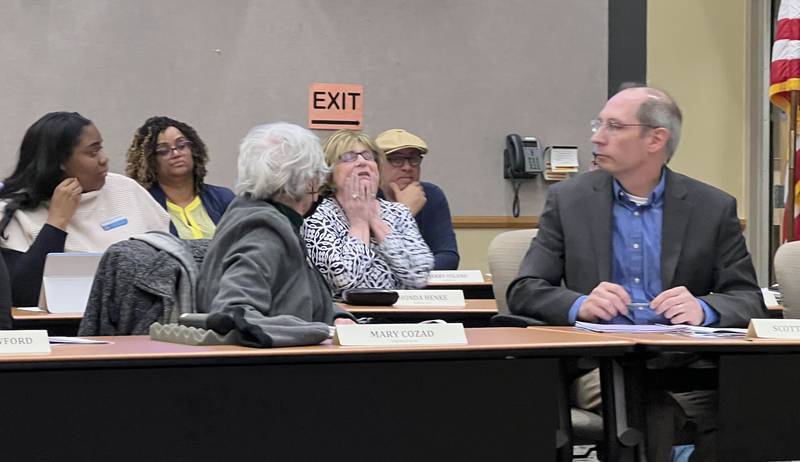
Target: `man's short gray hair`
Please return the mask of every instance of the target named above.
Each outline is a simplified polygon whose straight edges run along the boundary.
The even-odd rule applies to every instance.
[[[299,126],[283,122],[279,122],[253,127],[239,145],[237,193],[241,195],[246,193],[257,199],[269,199],[281,194],[285,194],[297,202],[308,193],[309,183],[314,180],[321,184],[328,172],[319,138],[308,130]]]
[[[662,127],[667,129],[670,134],[665,147],[667,164],[670,161],[676,151],[681,137],[682,121],[682,114],[680,109],[674,99],[665,91],[647,86],[643,84],[629,82],[621,85],[620,91],[632,88],[643,88],[647,94],[647,98],[640,106],[637,112],[637,120],[642,124],[654,127]]]

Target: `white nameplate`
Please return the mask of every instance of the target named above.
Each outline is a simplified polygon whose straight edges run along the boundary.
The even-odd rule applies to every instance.
[[[7,331],[0,331],[0,354],[35,353],[50,353],[51,349],[48,338],[48,334],[46,330],[9,330]]]
[[[337,325],[334,340],[336,344],[344,346],[390,346],[467,344],[464,328],[461,323],[447,324],[367,324],[363,325],[351,324]]]
[[[408,306],[439,307],[465,307],[465,301],[462,290],[397,290],[398,295],[398,299],[394,306]]]
[[[483,283],[485,282],[483,274],[480,270],[463,270],[457,271],[439,270],[435,270],[430,272],[428,280],[428,283]]]
[[[800,340],[800,319],[751,319],[748,328],[747,337],[755,338],[778,339],[796,339]]]

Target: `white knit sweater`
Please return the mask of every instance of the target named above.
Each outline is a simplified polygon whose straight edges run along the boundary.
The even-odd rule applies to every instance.
[[[169,231],[170,216],[151,196],[147,191],[130,178],[112,173],[107,174],[105,185],[99,190],[82,194],[78,208],[67,227],[67,236],[64,252],[103,252],[113,243],[127,239],[133,235],[153,231]],[[33,210],[17,211],[5,230],[8,240],[0,240],[0,247],[22,252],[26,252],[36,238],[47,220],[49,202]],[[6,203],[0,202],[0,217]],[[115,227],[108,223],[125,223]]]

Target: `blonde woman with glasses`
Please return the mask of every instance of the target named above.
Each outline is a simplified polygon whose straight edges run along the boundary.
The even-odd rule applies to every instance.
[[[385,161],[383,153],[371,138],[365,134],[341,129],[329,137],[323,145],[326,161],[331,170],[323,187],[324,198],[315,213],[305,221],[304,233],[309,256],[329,283],[336,297],[340,297],[343,290],[354,288],[406,289],[423,287],[433,266],[433,258],[408,207],[400,203],[387,201],[376,196],[380,182],[380,164]]]

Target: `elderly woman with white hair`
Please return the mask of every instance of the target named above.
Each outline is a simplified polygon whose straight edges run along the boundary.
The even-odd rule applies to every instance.
[[[238,331],[253,333],[252,325],[268,317],[291,317],[303,322],[320,322],[328,325],[353,322],[353,317],[332,302],[330,290],[316,268],[309,264],[300,230],[304,216],[313,210],[318,198],[318,188],[328,172],[318,138],[308,130],[288,123],[275,123],[252,128],[239,147],[237,194],[220,221],[203,263],[197,290],[198,312],[222,312],[232,318]],[[256,338],[253,343],[263,343]]]

